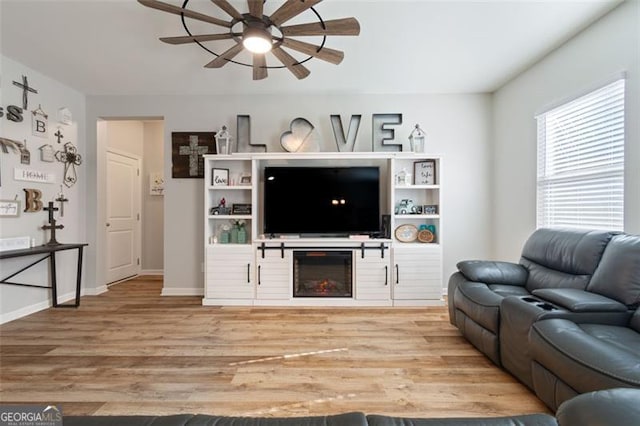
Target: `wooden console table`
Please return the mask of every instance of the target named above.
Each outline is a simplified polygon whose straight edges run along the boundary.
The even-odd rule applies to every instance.
[[[0,260],[41,254],[45,254],[45,256],[10,275],[0,280],[0,284],[7,284],[21,286],[43,288],[47,288],[51,289],[53,307],[69,307],[74,308],[79,306],[80,302],[80,297],[82,268],[83,248],[89,244],[83,243],[72,243],[74,244],[45,245],[24,249],[13,250],[0,252]],[[55,256],[58,251],[78,249],[76,285],[75,303],[71,304],[59,304],[57,298],[57,285],[56,262]],[[51,277],[51,286],[10,282],[9,280],[15,276],[41,262],[48,258]]]

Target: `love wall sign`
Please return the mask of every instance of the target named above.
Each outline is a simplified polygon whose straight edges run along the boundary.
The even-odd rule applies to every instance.
[[[395,130],[393,126],[401,125],[403,121],[402,113],[371,114],[372,131],[371,152],[377,152],[392,151],[399,152],[403,151],[403,142],[395,141]],[[319,150],[317,135],[314,125],[306,119],[298,117],[292,121],[288,130],[281,135],[280,142],[283,149],[289,152],[313,152]],[[358,133],[362,120],[362,115],[351,115],[346,135],[340,115],[330,115],[330,122],[338,152],[354,152]],[[267,146],[251,143],[250,116],[246,115],[237,115],[238,143],[238,152],[267,152]]]

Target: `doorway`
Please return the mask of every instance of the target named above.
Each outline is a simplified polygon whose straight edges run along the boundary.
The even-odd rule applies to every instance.
[[[101,163],[104,177],[103,195],[98,194],[99,204],[103,219],[97,224],[102,237],[103,245],[99,245],[98,260],[101,264],[99,269],[104,272],[104,284],[111,284],[139,276],[163,276],[164,246],[164,203],[163,190],[164,146],[164,121],[160,118],[126,118],[110,119],[104,118],[98,121],[98,143],[104,147],[104,157]]]

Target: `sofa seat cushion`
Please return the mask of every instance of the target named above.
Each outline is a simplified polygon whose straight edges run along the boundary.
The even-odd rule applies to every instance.
[[[489,288],[489,286],[483,283],[466,281],[462,283],[456,288],[455,301],[455,307],[466,314],[472,320],[495,334],[498,334],[499,328],[499,308],[503,297]]]
[[[532,327],[529,336],[532,358],[580,393],[611,387],[640,387],[640,334],[628,327],[600,325],[596,324],[576,324],[566,319],[549,319],[536,322]]]
[[[556,426],[557,423],[554,417],[544,414],[532,414],[530,415],[525,415],[506,417],[482,418],[435,418],[431,419],[419,418],[405,418],[376,415],[367,415],[368,426],[434,426],[438,425],[449,426]]]

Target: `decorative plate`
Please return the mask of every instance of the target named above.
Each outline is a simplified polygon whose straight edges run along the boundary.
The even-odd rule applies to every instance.
[[[422,242],[423,243],[431,243],[433,242],[435,238],[434,233],[427,229],[425,229],[420,231],[419,232],[417,236],[418,241]]]
[[[418,237],[418,230],[415,225],[409,224],[404,224],[406,225],[401,225],[397,227],[394,234],[397,239],[402,242],[414,242]]]

